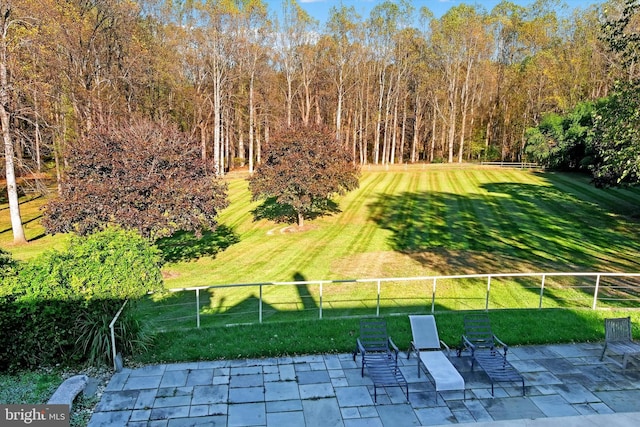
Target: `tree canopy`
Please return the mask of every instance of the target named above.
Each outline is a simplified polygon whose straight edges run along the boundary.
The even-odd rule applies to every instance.
[[[47,204],[42,223],[49,233],[75,232],[84,236],[112,224],[137,231],[143,236],[154,239],[170,235],[177,230],[192,231],[198,234],[203,230],[215,228],[218,212],[227,206],[226,185],[216,178],[211,163],[201,159],[198,144],[174,126],[157,124],[144,119],[129,125],[114,125],[95,129],[70,148],[69,167],[62,182],[60,195]]]
[[[615,83],[612,93],[601,103],[594,120],[594,126],[592,138],[594,146],[599,156],[599,162],[592,168],[596,185],[605,186],[631,184],[635,185],[640,183],[640,76],[636,73],[640,56],[640,0],[627,0],[620,16],[613,17],[604,24],[602,29],[603,37],[610,51],[621,58],[621,65],[627,77]]]
[[[336,138],[334,133],[325,128],[299,126],[286,128],[276,135],[265,148],[264,159],[249,180],[249,187],[254,199],[271,199],[279,205],[289,207],[296,213],[299,227],[304,226],[304,218],[316,212],[326,210],[333,195],[345,193],[358,187],[359,167],[355,165],[352,156]]]
[[[640,57],[640,0],[626,0],[621,10],[606,10],[608,18],[602,25],[600,37],[613,57],[618,57],[617,65],[621,70],[620,79],[613,84],[610,93],[594,102],[581,102],[571,111],[565,114],[549,113],[544,115],[538,127],[527,129],[527,153],[547,166],[558,169],[588,170],[592,173],[594,183],[599,187],[640,184],[640,77],[637,70]]]

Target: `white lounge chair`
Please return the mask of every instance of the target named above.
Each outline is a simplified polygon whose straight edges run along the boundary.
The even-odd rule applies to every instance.
[[[413,339],[408,352],[408,359],[412,352],[417,354],[418,362],[418,377],[420,377],[421,369],[421,364],[434,380],[436,392],[436,401],[437,403],[438,393],[442,391],[463,390],[463,398],[466,398],[465,383],[463,378],[448,358],[450,351],[449,347],[443,342],[439,338],[434,316],[432,315],[410,315],[409,318],[411,325]],[[444,346],[447,352],[447,355],[442,351]]]

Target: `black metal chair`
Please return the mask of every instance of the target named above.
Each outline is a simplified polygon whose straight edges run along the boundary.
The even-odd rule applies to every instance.
[[[464,317],[464,331],[460,348],[458,350],[458,356],[460,356],[462,351],[471,350],[472,362],[475,358],[475,352],[478,350],[488,350],[492,353],[496,352],[498,347],[502,347],[503,352],[502,356],[506,359],[508,346],[493,333],[488,315],[484,314],[473,314]]]
[[[379,318],[366,318],[360,320],[360,335],[357,339],[356,343],[356,347],[353,353],[354,362],[359,352],[362,358],[362,366],[361,375],[364,376],[364,369],[367,364],[373,361],[379,362],[383,360],[387,363],[392,362],[397,369],[397,360],[399,352],[398,348],[388,334],[387,329],[386,320]]]

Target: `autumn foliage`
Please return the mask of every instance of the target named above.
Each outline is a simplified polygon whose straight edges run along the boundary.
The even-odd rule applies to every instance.
[[[345,193],[358,187],[359,169],[355,164],[351,155],[336,138],[334,134],[323,128],[298,126],[285,129],[274,136],[265,149],[263,160],[250,179],[250,190],[255,200],[264,199],[272,199],[277,204],[290,207],[296,213],[299,226],[303,226],[304,218],[315,212],[324,210],[333,195]]]
[[[114,126],[104,129],[95,129],[70,148],[68,157],[69,165],[61,185],[61,194],[47,205],[42,222],[48,233],[74,232],[83,235],[102,229],[107,225],[115,224],[127,229],[137,230],[141,235],[152,239],[172,235],[176,230],[192,231],[198,234],[203,230],[215,228],[218,212],[227,206],[226,185],[215,178],[213,167],[200,158],[199,145],[172,126],[159,124],[143,120],[130,125]]]

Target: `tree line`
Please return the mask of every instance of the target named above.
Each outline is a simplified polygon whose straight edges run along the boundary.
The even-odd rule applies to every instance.
[[[490,11],[477,4],[455,6],[438,19],[426,8],[415,9],[407,0],[390,0],[377,4],[366,17],[350,6],[333,7],[324,26],[305,13],[296,0],[283,0],[280,11],[269,10],[263,0],[2,0],[0,7],[0,102],[7,183],[11,195],[14,168],[18,176],[54,166],[60,186],[77,144],[96,129],[111,128],[142,118],[160,123],[170,123],[198,142],[200,158],[219,176],[236,167],[247,167],[251,172],[262,162],[263,148],[279,125],[297,123],[329,127],[358,164],[390,164],[406,162],[458,162],[478,160],[520,161],[525,157],[526,129],[539,124],[546,113],[566,114],[579,103],[606,97],[617,82],[637,79],[638,66],[629,66],[609,49],[602,35],[604,22],[623,15],[625,0],[611,0],[600,6],[570,10],[557,0],[538,0],[525,7],[504,0]]]

